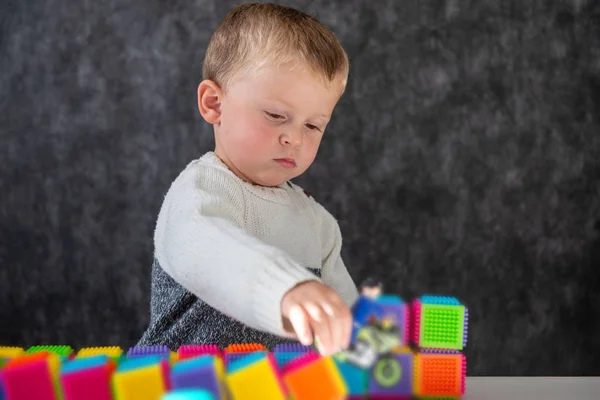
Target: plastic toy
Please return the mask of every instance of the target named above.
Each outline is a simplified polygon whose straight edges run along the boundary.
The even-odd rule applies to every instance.
[[[465,392],[466,358],[461,351],[467,343],[468,309],[454,297],[424,295],[410,303],[405,303],[400,297],[380,294],[382,285],[373,281],[367,284],[362,296],[352,309],[355,319],[353,343],[350,349],[324,358],[313,348],[295,343],[281,344],[270,350],[259,344],[233,344],[223,349],[215,345],[184,345],[175,350],[163,346],[132,347],[125,352],[119,347],[88,347],[76,352],[69,346],[0,347],[0,400],[244,400],[254,398],[284,400],[359,399],[460,398]]]

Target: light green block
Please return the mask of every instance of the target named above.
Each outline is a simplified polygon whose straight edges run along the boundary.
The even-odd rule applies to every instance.
[[[464,306],[456,306],[432,304],[421,304],[421,325],[419,343],[420,347],[462,350],[463,346],[464,323],[465,311]]]

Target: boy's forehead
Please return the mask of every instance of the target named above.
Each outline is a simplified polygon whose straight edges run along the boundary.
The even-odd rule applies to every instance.
[[[325,103],[336,102],[341,94],[343,89],[341,79],[336,79],[329,83],[324,76],[309,68],[295,65],[291,67],[287,66],[274,67],[272,66],[266,66],[241,78],[240,82],[242,82],[250,88],[255,96],[261,97],[267,100],[280,102],[287,106],[291,106],[299,102],[308,101],[315,103],[319,103],[325,99]],[[323,111],[321,116],[325,117],[329,117],[329,112]]]

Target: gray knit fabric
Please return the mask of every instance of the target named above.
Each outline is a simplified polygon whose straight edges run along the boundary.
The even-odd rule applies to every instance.
[[[151,312],[149,326],[138,343],[139,346],[156,345],[166,345],[173,351],[186,344],[216,344],[222,348],[234,343],[260,343],[271,349],[277,344],[290,342],[290,340],[282,337],[253,329],[227,316],[204,302],[184,288],[169,276],[161,267],[159,263],[155,258],[152,269],[151,298]],[[320,271],[316,269],[309,269],[312,273],[320,277]]]

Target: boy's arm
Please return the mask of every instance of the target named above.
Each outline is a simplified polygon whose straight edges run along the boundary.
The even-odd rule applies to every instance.
[[[295,337],[284,330],[281,315],[281,299],[286,292],[301,282],[311,280],[318,280],[312,273],[296,263],[280,249],[270,246],[248,233],[244,228],[244,199],[243,188],[224,171],[211,168],[192,167],[185,170],[172,185],[166,197],[158,219],[154,238],[156,255],[163,269],[177,282],[211,306],[253,328],[282,336]],[[205,180],[204,173],[217,175]]]
[[[348,307],[352,307],[358,297],[358,290],[347,269],[341,256],[342,241],[342,237],[338,222],[325,208],[315,201],[314,202],[317,216],[319,220],[321,240],[322,244],[322,260],[321,278],[324,283],[334,288],[342,298]]]

